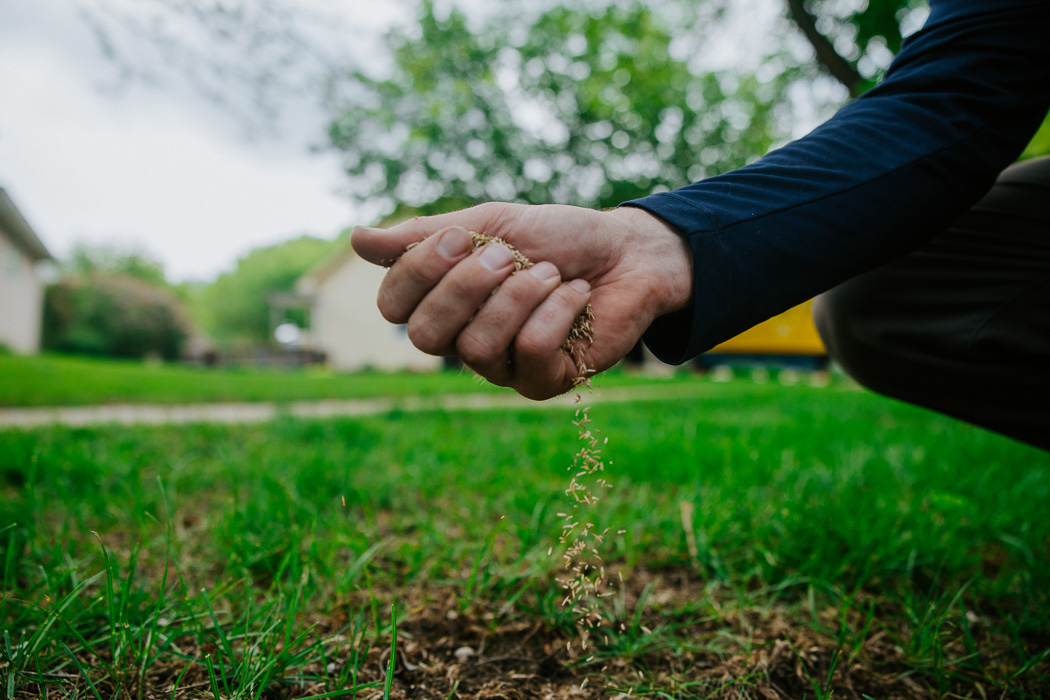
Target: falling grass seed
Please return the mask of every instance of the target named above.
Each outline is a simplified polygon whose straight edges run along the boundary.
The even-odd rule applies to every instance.
[[[562,565],[567,574],[557,580],[565,593],[561,605],[571,608],[579,617],[580,624],[591,627],[600,621],[598,600],[607,595],[604,563],[596,545],[602,543],[608,529],[598,534],[593,523],[581,519],[581,505],[584,510],[594,509],[599,500],[594,491],[612,487],[603,476],[605,466],[599,444],[606,445],[609,438],[600,436],[601,431],[591,427],[590,406],[584,406],[576,410],[573,425],[577,428],[580,447],[567,470],[573,473],[565,493],[573,499],[573,509],[558,514],[564,521],[559,538],[560,543],[567,546],[562,556]],[[593,341],[592,310],[589,304],[576,319],[562,347],[571,357],[577,372],[572,387],[577,390],[576,401],[582,402],[581,388],[593,389],[591,377],[595,372],[585,365],[585,353]],[[504,245],[514,256],[515,272],[533,267],[533,263],[511,245],[496,237],[471,232],[474,248],[492,244]]]
[[[604,564],[596,545],[602,544],[608,531],[596,532],[594,523],[582,520],[581,512],[591,511],[600,500],[595,493],[612,487],[604,477],[605,464],[599,442],[604,446],[609,439],[600,435],[601,431],[591,427],[590,406],[578,408],[572,422],[578,430],[579,449],[567,470],[573,473],[565,492],[573,501],[573,509],[557,515],[564,520],[558,542],[567,546],[562,556],[562,565],[566,575],[557,579],[565,593],[561,603],[578,615],[579,624],[594,627],[600,620],[599,599],[608,595]],[[571,358],[577,371],[571,386],[577,391],[576,402],[583,403],[582,389],[594,390],[591,381],[594,371],[585,365],[585,354],[594,339],[592,308],[588,304],[575,320],[569,333],[561,347]],[[493,244],[505,247],[513,254],[515,273],[535,265],[512,245],[497,237],[470,231],[474,249]],[[548,550],[548,556],[553,555],[553,547]],[[417,244],[406,247],[406,252]]]

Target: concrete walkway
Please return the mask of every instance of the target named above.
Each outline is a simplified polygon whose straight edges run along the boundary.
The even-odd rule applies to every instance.
[[[0,408],[0,428],[27,428],[55,424],[75,427],[106,424],[135,425],[154,425],[200,423],[253,423],[269,421],[284,415],[307,418],[374,415],[396,410],[409,412],[443,410],[541,409],[570,408],[577,403],[577,395],[573,393],[543,402],[534,402],[511,393],[491,394],[476,393],[425,397],[411,396],[406,397],[288,402],[181,404],[113,404],[89,406],[22,408]],[[588,391],[582,391],[581,401],[587,405],[614,402],[654,400],[673,398],[698,398],[711,392],[702,382],[695,385],[655,386]]]

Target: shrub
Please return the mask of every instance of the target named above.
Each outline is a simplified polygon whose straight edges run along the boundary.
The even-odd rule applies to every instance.
[[[121,275],[92,274],[65,280],[48,288],[45,304],[43,344],[46,349],[63,352],[124,358],[142,358],[152,354],[166,359],[177,359],[190,333],[190,324],[178,300],[170,292],[141,280]]]

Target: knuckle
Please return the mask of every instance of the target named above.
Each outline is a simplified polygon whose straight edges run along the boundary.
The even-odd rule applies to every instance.
[[[492,364],[502,354],[502,350],[498,348],[490,341],[482,338],[468,330],[461,333],[456,342],[456,351],[460,358],[469,365],[475,365],[484,366]]]
[[[560,345],[552,341],[548,333],[538,330],[525,328],[518,335],[515,342],[515,352],[517,356],[528,358],[542,358],[559,349]]]
[[[435,355],[440,354],[445,345],[437,330],[432,324],[425,321],[419,320],[417,316],[412,316],[407,323],[407,334],[412,344],[420,350],[428,354]]]
[[[406,253],[402,261],[404,265],[402,272],[410,279],[419,284],[430,286],[436,283],[447,271],[436,255],[410,255]]]
[[[406,323],[409,318],[408,312],[390,292],[381,287],[378,294],[377,303],[378,309],[385,320],[391,323],[400,324]]]
[[[519,210],[519,205],[503,202],[492,201],[478,204],[475,208],[480,219],[487,221],[485,233],[502,237],[505,232],[511,228]]]
[[[490,218],[499,214],[500,214],[505,207],[505,203],[492,201],[477,204],[475,209],[479,215]]]

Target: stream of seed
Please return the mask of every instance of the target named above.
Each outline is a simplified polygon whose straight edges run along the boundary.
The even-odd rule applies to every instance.
[[[595,523],[595,508],[604,490],[612,488],[606,478],[602,449],[608,441],[592,423],[589,404],[576,409],[572,423],[578,429],[579,448],[567,470],[571,473],[569,484],[565,491],[570,500],[571,508],[557,515],[563,520],[558,542],[566,547],[561,555],[564,574],[557,579],[562,591],[562,606],[571,608],[579,623],[586,627],[593,627],[601,620],[599,600],[609,594],[604,565],[600,550],[609,529],[599,532]],[[575,321],[562,347],[572,358],[577,374],[573,382],[577,403],[584,403],[583,392],[593,393],[592,372],[585,364],[585,354],[594,338],[592,309],[589,304]],[[472,232],[474,247],[495,244],[506,246],[514,256],[516,272],[530,267],[534,264],[511,245],[499,238]]]
[[[597,520],[595,508],[604,490],[612,488],[605,475],[605,462],[601,453],[609,438],[601,436],[601,431],[591,425],[590,405],[578,407],[572,422],[578,431],[579,448],[567,470],[571,473],[569,484],[565,491],[571,507],[557,515],[563,520],[558,542],[566,547],[561,555],[564,574],[556,579],[563,590],[561,606],[571,608],[581,626],[592,628],[600,622],[600,599],[611,594],[600,549],[609,528],[599,532],[593,520]],[[583,392],[593,393],[592,376],[595,372],[586,366],[585,355],[594,338],[592,309],[589,304],[577,318],[561,347],[572,358],[577,374],[573,382],[577,404],[584,403]],[[532,262],[512,245],[500,238],[470,231],[474,249],[487,245],[501,245],[510,250],[514,258],[515,273],[533,266]],[[552,546],[547,552],[551,556],[555,550]]]

